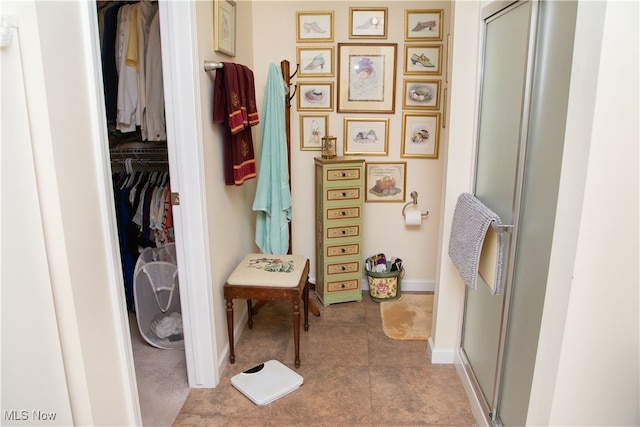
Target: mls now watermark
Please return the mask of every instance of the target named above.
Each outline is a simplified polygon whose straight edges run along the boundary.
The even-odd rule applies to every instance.
[[[56,419],[56,412],[49,412],[38,410],[4,410],[4,421],[52,421]]]

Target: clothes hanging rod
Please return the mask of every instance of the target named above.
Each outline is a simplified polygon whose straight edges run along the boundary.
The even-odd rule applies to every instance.
[[[223,68],[223,64],[220,62],[211,61],[205,60],[204,63],[204,69],[205,71],[209,71]]]

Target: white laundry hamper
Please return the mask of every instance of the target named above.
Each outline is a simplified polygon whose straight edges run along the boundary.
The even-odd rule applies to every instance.
[[[147,248],[139,256],[134,271],[134,301],[138,326],[142,336],[150,345],[164,349],[184,349],[178,273],[175,251],[175,243],[156,248]]]

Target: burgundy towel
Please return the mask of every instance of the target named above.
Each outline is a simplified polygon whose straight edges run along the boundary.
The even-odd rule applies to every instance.
[[[237,64],[223,62],[223,68],[217,72],[214,82],[213,123],[223,123],[225,129],[224,152],[224,176],[226,185],[242,185],[245,180],[255,178],[256,170],[252,136],[250,126],[246,103],[247,99],[252,99],[255,106],[255,96],[253,75],[248,68]],[[257,112],[252,110],[252,120],[258,123]],[[247,87],[251,88],[251,94],[247,95]]]
[[[244,127],[241,107],[242,107],[237,68],[236,64],[223,62],[223,68],[216,73],[216,77],[214,81],[214,123],[226,123],[229,127],[232,133],[237,133]]]
[[[255,96],[255,89],[254,76],[252,71],[248,67],[244,67],[244,71],[246,80],[246,107],[248,118],[249,126],[254,126],[259,124],[259,119]]]

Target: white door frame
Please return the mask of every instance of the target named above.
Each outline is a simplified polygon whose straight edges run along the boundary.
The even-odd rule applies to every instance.
[[[213,323],[214,315],[206,209],[204,197],[204,170],[202,151],[200,92],[197,70],[197,41],[195,21],[195,4],[191,2],[175,2],[168,0],[160,0],[159,5],[165,96],[165,106],[171,186],[172,192],[180,194],[180,205],[173,208],[173,214],[180,282],[180,290],[185,338],[185,352],[189,386],[193,388],[213,388],[220,382],[215,330]],[[95,2],[88,2],[87,26],[94,41],[94,51],[88,60],[87,69],[102,82],[102,76]],[[106,131],[100,132],[101,138],[93,141],[100,164],[109,165],[108,138]],[[106,115],[102,90],[96,86],[95,98],[99,105],[93,111],[95,123],[103,123]],[[128,322],[120,313],[126,313],[124,289],[121,285],[117,319],[122,322],[117,329],[121,331],[129,331]],[[128,367],[129,387],[135,391],[136,385],[135,371],[131,355],[123,355],[122,364]],[[113,229],[106,254],[119,255],[117,230]],[[106,193],[105,206],[115,212],[115,204],[111,193]],[[131,348],[130,336],[124,334],[120,338],[124,348]],[[111,182],[104,182],[105,188],[111,188]]]
[[[165,98],[165,106],[171,186],[172,192],[180,194],[180,204],[173,208],[174,223],[181,289],[181,296],[189,387],[208,388],[215,387],[219,382],[219,370],[214,322],[214,311],[206,204],[203,153],[202,116],[200,99],[201,93],[198,76],[203,70],[199,65],[197,45],[195,2],[160,0],[159,5]]]

